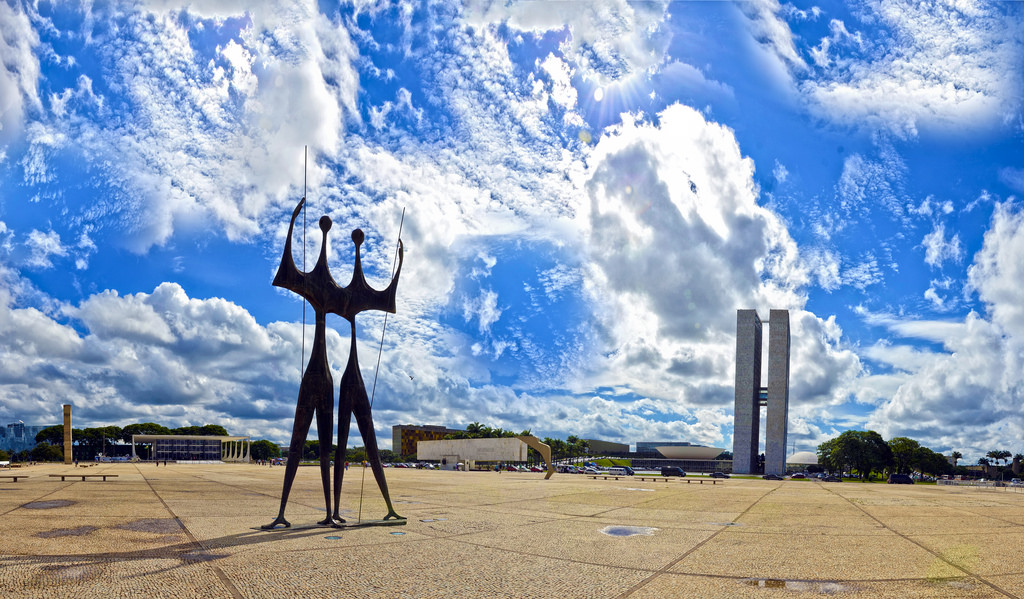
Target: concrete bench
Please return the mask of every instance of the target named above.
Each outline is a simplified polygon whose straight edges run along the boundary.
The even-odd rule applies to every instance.
[[[119,476],[115,474],[50,474],[49,477],[60,477],[61,481],[65,481],[65,477],[80,477],[83,482],[88,478],[101,478],[105,482],[109,476],[109,478],[115,478]]]
[[[595,479],[602,478],[605,480],[609,480],[607,479],[612,478],[615,480],[619,480],[619,476],[594,475],[590,475],[590,478]]]
[[[19,474],[17,475],[0,475],[0,478],[5,479],[13,479],[13,482],[17,482],[19,478],[26,478],[30,477],[27,475]]]
[[[661,481],[664,482],[668,482],[670,479],[666,477],[638,477],[638,480],[646,482],[647,481],[653,482],[657,482]]]

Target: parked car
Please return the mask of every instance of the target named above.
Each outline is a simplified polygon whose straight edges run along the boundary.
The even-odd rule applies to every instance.
[[[607,474],[612,475],[617,475],[632,476],[634,473],[631,467],[612,467],[607,470]]]
[[[528,469],[532,472],[544,472],[544,469],[538,466],[532,466]]]
[[[909,475],[905,474],[892,474],[888,477],[887,482],[889,484],[914,484],[913,479]]]
[[[666,477],[670,476],[674,476],[685,477],[686,475],[685,471],[678,467],[661,467],[661,475]]]
[[[763,479],[767,480],[780,481],[785,479],[781,476],[776,474],[766,474],[762,476]]]
[[[731,477],[729,475],[722,472],[715,472],[710,475],[712,478],[727,479]]]
[[[596,468],[591,467],[587,467],[583,469],[583,473],[586,474],[591,474],[595,475],[600,473],[599,472]]]
[[[1013,478],[1012,480],[1011,478],[1010,485],[1013,486],[1022,486],[1022,482],[1021,479],[1017,478]]]
[[[841,478],[832,475],[828,475],[823,478],[823,482],[843,482]]]
[[[802,474],[804,473],[794,473],[789,477],[792,479],[806,479],[806,475]]]

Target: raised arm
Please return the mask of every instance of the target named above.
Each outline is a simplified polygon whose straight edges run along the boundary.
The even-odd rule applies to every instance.
[[[292,239],[295,221],[305,202],[304,196],[295,208],[291,217],[283,253],[279,267],[272,284],[279,287],[285,288],[304,296],[305,273],[300,272],[296,267],[292,255]]]

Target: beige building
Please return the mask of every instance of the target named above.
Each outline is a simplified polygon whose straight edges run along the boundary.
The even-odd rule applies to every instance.
[[[417,445],[416,459],[442,462],[443,467],[452,468],[460,462],[470,464],[481,462],[493,463],[502,462],[522,462],[527,461],[528,445],[517,437],[507,437],[505,438],[459,439],[448,440],[420,441]]]

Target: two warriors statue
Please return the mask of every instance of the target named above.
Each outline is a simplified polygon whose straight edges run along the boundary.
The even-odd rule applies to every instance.
[[[327,236],[332,224],[330,217],[322,216],[319,223],[323,238],[317,262],[312,271],[304,273],[296,268],[292,255],[292,237],[295,221],[305,202],[303,197],[293,212],[280,265],[272,284],[293,291],[307,300],[315,311],[315,333],[310,359],[301,380],[292,434],[286,466],[279,514],[275,520],[261,528],[291,527],[283,516],[312,420],[316,418],[319,443],[319,463],[326,507],[326,518],[318,524],[336,526],[345,522],[339,511],[346,447],[351,419],[354,414],[376,481],[386,503],[388,512],[384,519],[404,519],[396,513],[391,501],[377,446],[367,394],[360,372],[357,358],[355,316],[366,309],[396,313],[395,299],[404,253],[402,243],[399,239],[399,265],[388,287],[379,292],[368,285],[361,270],[360,248],[365,236],[359,228],[351,232],[355,247],[355,260],[352,278],[347,287],[339,287],[331,275],[327,261]],[[326,313],[337,314],[350,322],[351,342],[349,358],[340,383],[337,451],[334,460],[333,512],[330,479],[330,450],[332,443],[333,379],[327,357],[325,334]]]

